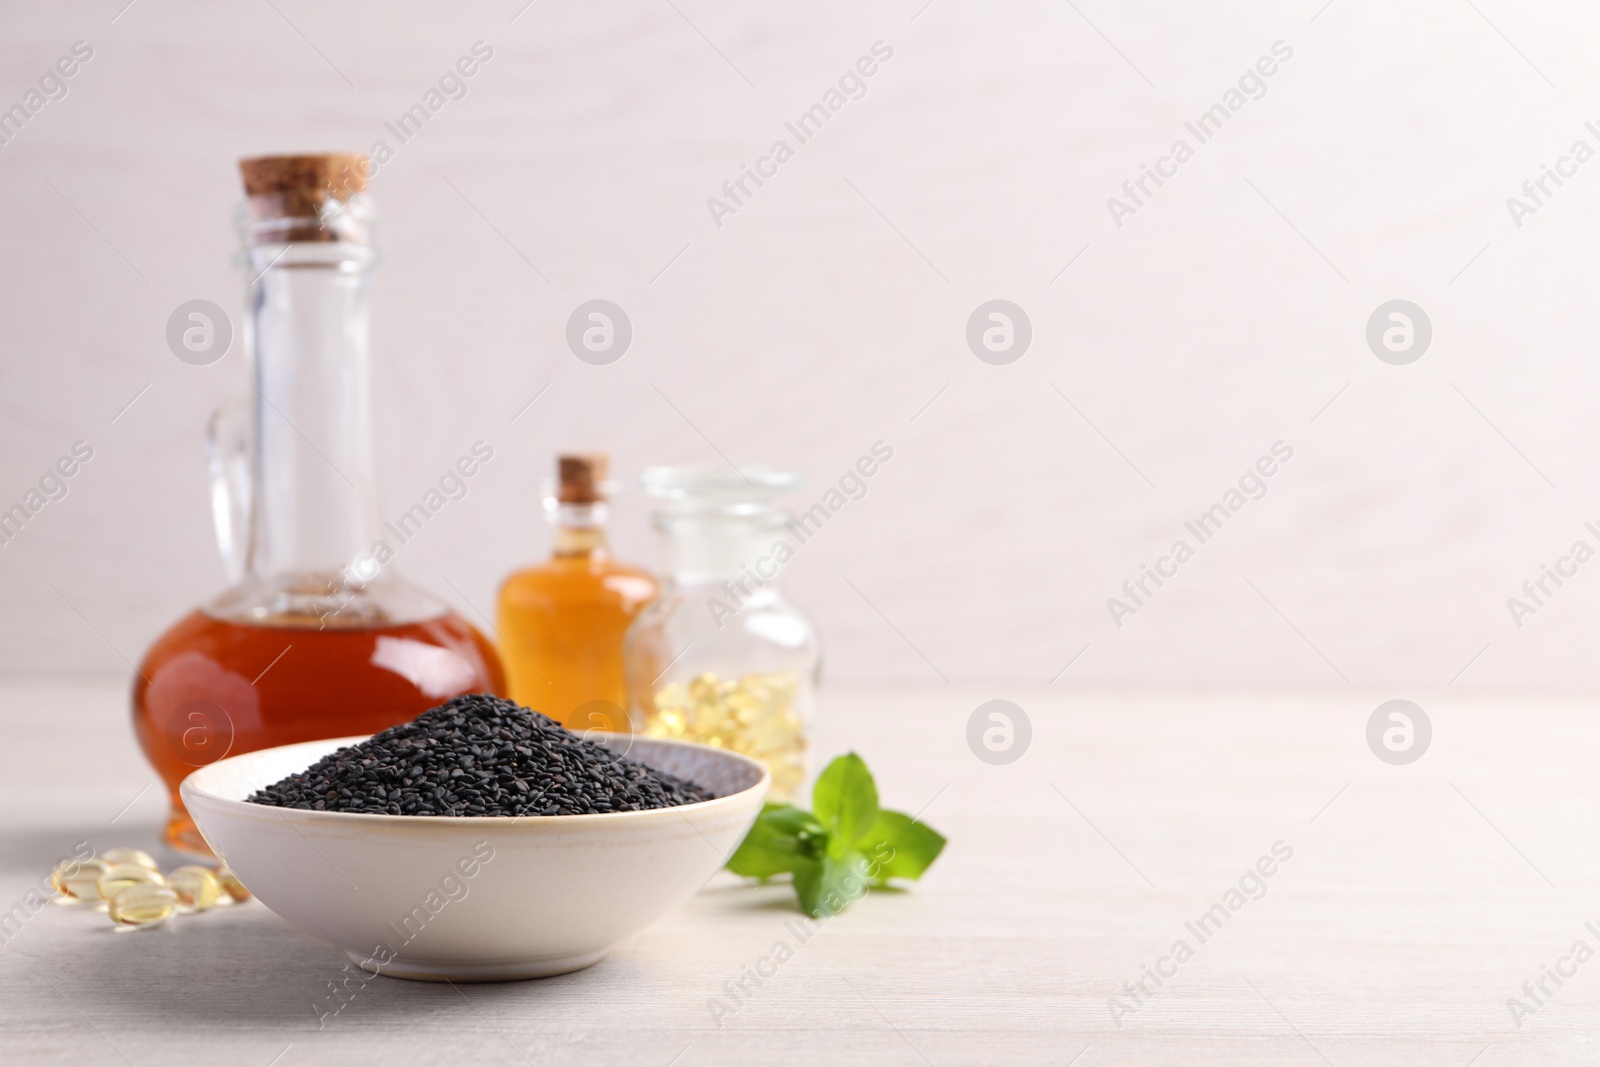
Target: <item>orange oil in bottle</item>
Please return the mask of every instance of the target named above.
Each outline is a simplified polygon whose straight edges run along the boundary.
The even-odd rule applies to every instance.
[[[276,626],[232,622],[195,610],[168,630],[147,653],[133,685],[133,720],[140,744],[168,789],[173,811],[164,836],[173,846],[192,853],[210,853],[178,796],[178,785],[189,772],[226,756],[302,741],[373,733],[407,721],[452,697],[467,692],[505,693],[505,681],[492,646],[453,611],[418,622],[373,626]]]
[[[499,650],[512,698],[580,732],[592,729],[622,732],[629,730],[628,699],[623,660],[623,638],[636,615],[657,595],[658,585],[648,571],[616,561],[609,549],[605,533],[603,484],[608,461],[600,454],[560,456],[560,488],[550,507],[557,527],[553,554],[546,562],[512,573],[503,584],[498,601]]]

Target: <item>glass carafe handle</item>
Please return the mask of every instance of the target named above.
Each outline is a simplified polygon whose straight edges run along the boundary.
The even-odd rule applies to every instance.
[[[207,436],[207,454],[213,516],[217,542],[230,585],[238,583],[244,576],[247,562],[249,530],[254,497],[251,472],[251,451],[254,439],[251,405],[242,400],[216,409],[208,425]]]

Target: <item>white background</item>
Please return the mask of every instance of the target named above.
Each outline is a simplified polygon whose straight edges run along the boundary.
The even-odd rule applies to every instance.
[[[399,514],[480,437],[496,458],[402,555],[410,576],[486,612],[503,573],[547,551],[537,492],[557,449],[608,448],[631,487],[641,466],[666,462],[775,462],[804,471],[803,505],[881,438],[895,457],[795,561],[787,582],[822,625],[832,679],[1310,684],[1588,687],[1599,679],[1600,563],[1591,564],[1518,630],[1505,601],[1600,517],[1594,437],[1597,160],[1517,229],[1505,201],[1600,119],[1593,65],[1600,19],[1583,3],[1516,5],[1500,1],[1179,4],[921,2],[710,3],[704,0],[452,4],[139,1],[6,6],[0,31],[0,106],[10,106],[77,39],[96,54],[0,155],[0,509],[11,506],[76,439],[92,443],[96,458],[0,554],[0,670],[124,672],[162,628],[222,586],[205,492],[200,433],[211,409],[246,389],[241,348],[209,368],[180,364],[163,342],[168,314],[196,297],[239,313],[243,281],[231,267],[240,155],[367,148],[479,38],[495,56],[374,180],[383,256],[374,311],[379,462],[386,515]],[[1105,603],[1280,438],[1295,458],[1139,615],[1116,628]],[[881,39],[894,59],[734,217],[715,227],[705,203]],[[1119,229],[1105,203],[1281,39],[1295,52],[1255,99]],[[569,312],[596,296],[619,302],[634,321],[633,348],[608,368],[580,364],[562,338]],[[965,346],[967,316],[991,298],[1015,300],[1032,317],[1033,347],[1013,366],[984,365]],[[1363,341],[1368,315],[1394,297],[1417,301],[1433,319],[1433,346],[1412,366],[1382,364]],[[653,562],[655,549],[636,489],[616,509],[615,538],[626,557]]]

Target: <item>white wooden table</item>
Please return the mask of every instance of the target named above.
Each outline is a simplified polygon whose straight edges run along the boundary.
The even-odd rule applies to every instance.
[[[544,981],[460,988],[376,979],[319,1030],[317,1012],[345,960],[253,903],[147,931],[115,932],[101,914],[47,906],[0,946],[0,1060],[6,1063],[303,1065],[314,1064],[844,1064],[1421,1064],[1453,1067],[1596,1062],[1600,959],[1579,964],[1518,1027],[1507,1005],[1582,940],[1600,952],[1600,849],[1600,726],[1591,701],[1457,692],[1141,693],[1053,689],[948,687],[829,691],[818,744],[826,754],[854,746],[876,771],[886,805],[923,813],[952,843],[924,881],[906,892],[874,894],[799,945],[787,887],[749,888],[723,875],[678,913],[624,943],[593,969]],[[13,683],[0,687],[0,717],[7,729],[0,780],[0,912],[12,905],[75,844],[153,846],[163,807],[128,731],[122,685]],[[1379,702],[1399,695],[1415,700],[1430,714],[1435,733],[1429,753],[1412,766],[1386,766],[1366,748],[1365,721]],[[1032,747],[1013,765],[988,766],[967,749],[966,721],[979,702],[1014,699],[1032,718]],[[1202,943],[1190,929],[1279,840],[1294,853]],[[783,940],[797,951],[731,1013],[715,1019],[711,1003]],[[1139,1004],[1123,989],[1150,965],[1173,974]],[[1162,961],[1181,938],[1194,956]],[[1138,1008],[1113,1021],[1110,998]]]

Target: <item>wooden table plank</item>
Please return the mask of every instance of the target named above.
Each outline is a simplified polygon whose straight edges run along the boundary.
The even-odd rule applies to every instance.
[[[1429,754],[1406,768],[1384,765],[1365,748],[1365,719],[1390,694],[1349,690],[1237,694],[944,687],[835,690],[827,694],[817,747],[829,754],[854,746],[875,770],[886,805],[919,811],[952,842],[926,880],[905,892],[875,894],[801,943],[786,887],[751,888],[722,875],[679,912],[626,942],[594,969],[546,981],[460,988],[375,979],[318,1028],[344,959],[253,904],[130,934],[76,908],[46,907],[0,946],[0,1018],[8,1063],[172,1063],[191,1057],[262,1067],[357,1063],[814,1064],[832,1062],[1077,1064],[1500,1064],[1589,1062],[1588,1034],[1600,1002],[1600,961],[1585,962],[1517,1026],[1506,1004],[1581,938],[1600,953],[1600,860],[1590,842],[1600,808],[1594,774],[1600,727],[1585,700],[1414,692],[1435,726]],[[75,843],[152,845],[162,805],[127,730],[123,685],[12,682],[0,687],[0,715],[15,725],[0,778],[0,910],[11,905]],[[1031,749],[1008,767],[984,764],[966,747],[967,718],[981,701],[1012,698],[1032,719]],[[1293,851],[1203,943],[1191,929],[1277,841]],[[1136,1002],[1128,990],[1181,939],[1194,955]],[[783,940],[795,953],[757,987],[746,976]]]

